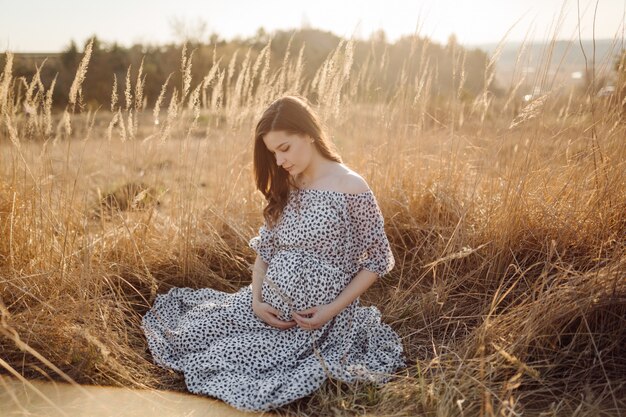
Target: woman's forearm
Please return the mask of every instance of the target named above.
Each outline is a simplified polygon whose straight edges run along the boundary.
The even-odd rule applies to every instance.
[[[335,314],[337,314],[367,290],[378,278],[377,274],[368,270],[364,269],[358,273],[337,297],[329,305],[333,310]]]
[[[267,262],[263,261],[261,257],[257,255],[253,268],[252,275],[252,290],[253,300],[262,301],[262,285],[265,274],[267,270]]]

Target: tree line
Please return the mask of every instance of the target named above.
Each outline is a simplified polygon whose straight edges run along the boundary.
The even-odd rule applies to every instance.
[[[303,79],[310,79],[343,39],[331,33],[315,29],[278,31],[268,34],[261,28],[254,36],[226,41],[214,34],[205,42],[191,41],[161,45],[146,45],[138,44],[128,47],[102,41],[95,36],[86,40],[81,49],[73,40],[60,54],[14,54],[13,77],[24,81],[22,86],[18,84],[15,88],[24,88],[39,68],[41,81],[47,89],[54,79],[54,106],[59,109],[68,105],[70,88],[87,44],[93,40],[89,68],[82,87],[82,99],[86,106],[106,108],[111,99],[114,83],[123,93],[128,75],[135,77],[141,65],[144,79],[144,95],[147,107],[153,106],[166,79],[170,77],[170,85],[182,84],[181,57],[184,48],[192,53],[191,77],[196,80],[202,79],[216,65],[236,79],[245,55],[249,53],[253,61],[266,45],[270,44],[270,73],[282,65],[287,54],[294,58],[301,50]],[[452,35],[445,46],[416,35],[402,37],[393,43],[388,42],[384,33],[379,31],[366,40],[354,40],[352,69],[360,68],[367,63],[371,67],[368,80],[369,88],[360,93],[360,100],[390,99],[401,88],[403,83],[423,75],[424,66],[432,67],[436,81],[429,84],[432,95],[446,97],[454,93],[461,98],[471,99],[484,90],[489,60],[487,53],[479,49],[465,50]],[[462,88],[459,87],[459,77],[463,77]],[[2,56],[0,66],[4,64]]]

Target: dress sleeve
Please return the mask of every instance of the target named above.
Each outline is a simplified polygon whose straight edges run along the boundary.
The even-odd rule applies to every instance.
[[[269,264],[274,254],[275,250],[275,240],[274,231],[267,228],[267,224],[265,222],[259,229],[258,235],[249,240],[249,246],[261,257],[263,261]]]
[[[372,191],[369,191],[365,193],[348,195],[348,208],[355,260],[361,269],[366,269],[379,275],[382,276],[389,272],[395,265],[395,260],[386,235],[384,229],[384,219]]]

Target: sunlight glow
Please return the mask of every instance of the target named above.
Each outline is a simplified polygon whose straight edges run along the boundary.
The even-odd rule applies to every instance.
[[[180,40],[173,29],[175,20],[207,39],[212,32],[224,39],[253,36],[261,26],[267,31],[309,27],[330,31],[340,36],[366,38],[382,28],[388,41],[393,42],[402,36],[417,33],[444,44],[452,33],[463,44],[495,43],[503,39],[509,30],[508,41],[521,41],[528,35],[535,40],[547,40],[556,32],[561,40],[577,38],[577,2],[572,0],[514,0],[505,2],[500,0],[425,0],[415,1],[371,0],[351,1],[319,0],[315,2],[299,0],[290,1],[272,0],[257,2],[239,0],[225,1],[182,0],[177,2],[138,0],[134,1],[84,2],[69,0],[41,2],[34,8],[31,2],[20,2],[12,0],[0,0],[0,48],[20,52],[52,52],[62,50],[72,38],[80,45],[93,33],[108,43],[115,41],[127,46],[137,43],[161,44]],[[595,25],[596,39],[623,37],[625,0],[600,0]],[[581,0],[581,30],[583,39],[592,38],[595,1]],[[561,9],[563,13],[562,24],[558,24]]]

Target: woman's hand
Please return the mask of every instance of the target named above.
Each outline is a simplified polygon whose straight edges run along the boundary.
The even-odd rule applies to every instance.
[[[292,320],[290,321],[285,321],[278,318],[280,316],[281,312],[269,304],[261,301],[253,300],[252,304],[252,308],[256,316],[268,324],[274,327],[285,330],[290,328],[296,326],[296,322]]]
[[[331,305],[326,304],[312,307],[298,312],[292,312],[292,316],[297,324],[301,328],[309,330],[318,329],[322,327],[338,313]]]

